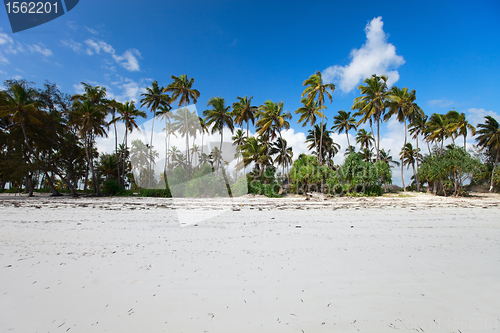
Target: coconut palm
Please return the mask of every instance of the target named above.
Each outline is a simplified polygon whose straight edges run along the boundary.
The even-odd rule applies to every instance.
[[[477,144],[482,150],[487,149],[491,155],[491,156],[495,156],[492,171],[490,187],[489,191],[492,192],[494,184],[494,177],[496,169],[498,164],[500,153],[500,125],[496,119],[489,115],[485,117],[485,124],[479,124],[476,133]]]
[[[348,132],[352,129],[355,130],[357,129],[357,124],[354,117],[352,115],[351,117],[351,112],[347,112],[344,110],[340,110],[339,112],[338,110],[338,115],[333,118],[334,122],[332,128],[333,132],[337,132],[340,134],[343,132],[345,132],[347,140],[348,148],[350,145]]]
[[[211,126],[212,128],[211,133],[214,134],[217,132],[219,132],[221,139],[220,146],[220,150],[222,153],[223,135],[224,127],[228,127],[232,134],[234,130],[233,120],[230,113],[231,106],[225,106],[225,99],[221,97],[213,97],[208,100],[207,106],[213,109],[204,110],[203,115],[205,118],[207,126]]]
[[[172,93],[171,98],[171,102],[179,100],[178,107],[181,107],[182,105],[186,106],[192,103],[195,104],[200,95],[200,92],[192,87],[194,83],[194,78],[188,78],[185,74],[178,77],[172,75],[173,82],[166,87],[163,91]]]
[[[464,113],[459,113],[455,110],[450,110],[446,115],[448,123],[450,133],[453,133],[453,143],[457,136],[463,135],[464,139],[464,149],[466,149],[466,138],[469,130],[473,136],[476,131],[475,127],[468,122]]]
[[[392,163],[395,166],[400,166],[400,162],[395,160],[393,160],[393,158],[390,154],[390,150],[387,151],[387,152],[383,149],[381,149],[380,152],[380,160],[390,166],[391,166]]]
[[[415,165],[417,161],[422,161],[422,156],[420,153],[420,149],[414,149],[411,143],[407,143],[402,149],[400,153],[401,158],[402,162],[401,166],[401,170],[402,186],[406,193],[406,189],[404,181],[403,172],[403,167],[406,166],[408,170],[411,164],[413,170],[414,178],[417,184],[419,182],[418,175],[416,171]]]
[[[240,150],[240,147],[245,143],[246,139],[244,135],[244,133],[241,129],[237,129],[232,139],[233,141],[233,145],[237,146],[237,150]]]
[[[302,97],[307,96],[308,100],[308,104],[312,104],[315,99],[317,99],[319,107],[321,111],[321,130],[324,130],[323,123],[323,116],[324,112],[323,112],[325,101],[325,94],[332,104],[333,100],[329,91],[333,92],[335,89],[335,85],[330,83],[324,83],[323,81],[321,72],[317,71],[316,73],[312,75],[307,79],[303,82],[303,86],[306,87],[301,96]],[[322,146],[323,134],[321,134],[320,139],[319,150],[322,151]],[[317,157],[321,160],[317,161],[322,165],[321,154]]]
[[[436,142],[441,142],[440,149],[440,155],[442,155],[444,146],[444,140],[450,136],[449,127],[447,122],[445,116],[440,114],[434,113],[429,118],[426,124],[428,136],[427,134],[427,141],[435,143]]]
[[[146,113],[143,111],[137,109],[134,102],[118,103],[116,110],[120,116],[113,119],[112,122],[120,122],[124,123],[125,127],[124,141],[123,142],[125,146],[125,150],[129,149],[128,148],[128,132],[132,133],[133,130],[138,128],[138,125],[136,121],[138,117],[146,118]],[[122,174],[123,179],[125,175],[125,167],[123,167]],[[122,155],[119,160],[125,162],[125,157]]]
[[[284,106],[282,101],[276,103],[269,100],[259,107],[258,118],[256,124],[258,129],[257,131],[257,135],[261,136],[267,141],[272,141],[276,138],[276,132],[281,139],[281,130],[290,128],[289,121],[292,117],[289,111],[284,111]]]
[[[246,167],[252,163],[254,163],[254,174],[259,174],[265,166],[270,164],[270,158],[268,152],[268,148],[266,144],[261,143],[254,137],[250,137],[245,143],[242,147],[241,151],[243,156],[243,165]]]
[[[301,102],[303,105],[295,111],[295,115],[296,114],[300,115],[300,117],[296,124],[302,123],[302,128],[309,124],[312,128],[314,126],[318,116],[319,118],[324,117],[317,101],[309,102],[307,98],[302,98]]]
[[[293,154],[292,147],[287,147],[287,141],[279,137],[276,141],[271,144],[270,155],[276,155],[276,156],[273,162],[277,164],[278,166],[282,166],[282,174],[285,178],[285,169],[287,169],[286,175],[290,174],[288,168],[292,163]]]
[[[370,147],[374,145],[374,140],[372,132],[368,132],[364,129],[360,129],[356,135],[356,143],[360,144],[360,147],[363,148],[369,149]]]
[[[306,147],[310,150],[313,150],[313,155],[316,155],[318,159],[324,160],[328,160],[334,156],[338,151],[338,144],[334,143],[330,135],[332,132],[327,129],[325,123],[322,130],[320,124],[316,124],[313,129],[309,130],[305,142],[310,144]],[[321,134],[323,136],[321,139]],[[318,156],[321,155],[321,157]]]
[[[258,106],[252,106],[251,103],[253,96],[249,98],[245,97],[237,97],[238,102],[233,103],[233,114],[235,118],[233,122],[241,127],[244,121],[247,125],[247,139],[249,136],[249,124],[251,121],[253,125],[255,121],[255,116],[258,110]]]
[[[179,101],[178,106],[180,108],[183,104],[186,108],[191,102],[195,105],[200,95],[200,91],[193,89],[194,82],[194,78],[190,78],[185,74],[178,77],[171,75],[173,82],[166,87],[163,91],[171,93],[171,103],[178,100]],[[188,133],[187,131],[185,136],[186,142],[186,149],[189,150],[189,140]],[[188,124],[188,112],[185,112],[184,114],[186,118],[184,121]],[[189,159],[188,162],[189,165]]]
[[[100,196],[100,191],[96,173],[94,169],[94,163],[93,152],[96,137],[107,137],[106,126],[107,126],[106,119],[106,113],[103,109],[96,105],[89,99],[83,102],[75,101],[70,117],[70,124],[75,126],[77,129],[79,134],[83,139],[86,144],[86,152],[87,162],[90,167],[92,175],[92,181],[95,195]]]
[[[364,123],[369,122],[371,127],[374,120],[377,126],[377,140],[375,145],[377,160],[379,160],[380,140],[380,122],[385,110],[385,102],[388,94],[387,85],[387,76],[378,76],[374,73],[372,77],[364,80],[364,85],[359,85],[358,88],[363,96],[355,98],[352,110],[358,110],[354,115],[355,117],[360,116],[362,117],[358,123],[358,125]]]
[[[153,145],[154,125],[155,119],[158,115],[167,113],[171,109],[170,104],[171,100],[169,95],[163,93],[165,88],[159,86],[157,81],[153,81],[151,87],[147,87],[145,93],[141,94],[143,97],[140,102],[142,103],[141,107],[145,106],[150,109],[153,114],[150,144],[150,153],[152,153]],[[151,164],[148,168],[152,169]],[[152,160],[154,159],[150,158],[150,163]],[[157,113],[159,109],[161,112]],[[149,173],[151,178],[151,171],[150,173]]]

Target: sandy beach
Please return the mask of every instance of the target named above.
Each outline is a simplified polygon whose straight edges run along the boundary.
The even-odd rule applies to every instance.
[[[395,330],[425,332],[491,332],[500,330],[500,196],[482,194],[467,198],[448,198],[422,194],[394,195],[375,198],[313,198],[295,197],[276,199],[249,196],[233,199],[88,198],[0,196],[0,332],[293,332],[391,332]],[[181,225],[177,214],[191,216],[199,222]]]

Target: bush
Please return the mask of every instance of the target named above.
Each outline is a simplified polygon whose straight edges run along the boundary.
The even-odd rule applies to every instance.
[[[169,189],[142,189],[140,192],[140,196],[143,197],[157,197],[170,198],[172,197]]]
[[[109,179],[104,182],[102,190],[104,194],[115,195],[120,189],[120,187],[117,181],[113,179]]]

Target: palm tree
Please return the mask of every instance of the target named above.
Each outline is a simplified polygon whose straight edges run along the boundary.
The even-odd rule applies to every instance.
[[[396,118],[400,123],[404,123],[405,137],[403,146],[405,146],[407,142],[407,121],[412,119],[423,113],[419,106],[415,103],[416,95],[416,91],[412,89],[409,93],[407,87],[401,89],[393,85],[387,97],[388,112],[384,115],[384,121],[389,120],[394,114]]]
[[[326,124],[323,124],[323,129],[321,129],[320,124],[316,124],[314,128],[308,131],[308,136],[307,134],[305,143],[309,143],[308,148],[309,150],[313,150],[313,155],[316,155],[318,159],[321,158],[321,160],[328,160],[338,153],[338,149],[339,145],[333,142],[332,138],[330,136],[331,132],[326,128]],[[321,135],[323,136],[321,140]],[[322,147],[320,151],[320,146]],[[318,156],[321,155],[321,157]]]
[[[242,130],[241,129],[237,129],[239,130],[236,130],[235,134],[232,138],[233,142],[234,143],[232,144],[237,146],[237,150],[240,150],[241,146],[245,143],[246,139]]]
[[[177,77],[172,75],[173,82],[166,87],[163,91],[172,93],[171,98],[171,104],[175,101],[179,100],[178,107],[180,107],[184,104],[185,107],[191,103],[196,104],[197,100],[200,96],[200,92],[192,87],[194,83],[194,78],[188,78],[186,74],[184,74]],[[189,138],[186,131],[186,149],[189,149]],[[188,123],[188,112],[183,113],[186,117],[185,122]]]
[[[93,156],[95,138],[100,136],[102,137],[107,136],[106,128],[107,124],[105,120],[106,116],[106,112],[101,108],[93,103],[89,98],[82,103],[78,99],[73,105],[73,109],[70,116],[70,124],[75,126],[78,130],[79,135],[81,136],[86,144],[86,152],[87,162],[90,167],[92,175],[92,181],[95,195],[100,196],[100,191],[96,173],[94,169]]]
[[[214,134],[219,131],[221,137],[220,148],[219,150],[222,152],[223,136],[223,130],[226,125],[233,134],[234,128],[233,120],[231,116],[230,111],[231,106],[225,106],[225,99],[221,97],[213,97],[208,100],[207,106],[213,108],[204,111],[203,114],[205,118],[207,126],[212,126],[211,134]]]
[[[276,156],[273,162],[277,164],[278,166],[282,166],[283,170],[282,173],[283,177],[287,177],[285,174],[285,167],[287,170],[287,175],[289,174],[288,166],[292,164],[293,152],[291,147],[287,147],[287,141],[281,138],[277,138],[279,139],[273,143],[270,150],[270,155],[276,155]]]
[[[369,149],[373,145],[375,140],[374,140],[372,132],[368,132],[364,129],[360,129],[357,134],[356,137],[356,143],[360,144],[360,147],[363,148]]]
[[[369,162],[372,160],[373,154],[373,148],[361,148],[359,154],[361,156],[364,161]]]
[[[390,154],[390,150],[387,151],[387,152],[383,149],[381,149],[380,152],[380,160],[390,166],[392,164],[396,166],[400,166],[400,162],[395,160],[393,160],[393,158]]]
[[[141,94],[143,97],[140,102],[142,103],[141,107],[145,106],[150,109],[153,114],[152,123],[151,137],[150,142],[150,154],[152,154],[153,143],[154,125],[155,118],[158,116],[157,110],[161,109],[163,114],[170,110],[170,96],[163,93],[165,88],[159,86],[157,81],[153,81],[151,87],[146,87],[146,93]],[[149,158],[150,162],[152,161],[152,158]],[[149,165],[150,171],[152,166]],[[151,171],[150,173],[149,173],[151,178]]]
[[[121,176],[119,159],[118,152],[118,143],[117,130],[115,118],[116,118],[116,109],[120,103],[113,99],[107,102],[108,108],[110,108],[111,109],[112,119],[108,124],[109,127],[112,123],[114,128],[115,144],[115,157],[117,172],[117,180],[120,187],[122,186],[120,180]]]
[[[479,124],[476,133],[477,141],[477,145],[481,147],[482,150],[486,149],[490,151],[491,156],[495,156],[495,160],[493,166],[489,191],[492,192],[493,191],[495,170],[496,170],[498,164],[500,152],[500,125],[496,119],[491,116],[485,116],[485,124]]]
[[[340,134],[343,132],[345,132],[347,140],[348,148],[350,145],[348,131],[352,129],[355,130],[357,129],[357,124],[354,117],[352,115],[351,117],[351,112],[347,112],[343,110],[338,111],[338,115],[334,117],[334,125],[331,129],[335,132],[337,132]]]
[[[401,171],[402,185],[405,193],[406,189],[404,182],[403,171],[403,166],[407,166],[407,170],[411,164],[413,170],[414,178],[417,184],[419,182],[418,175],[415,167],[416,161],[422,161],[422,156],[420,153],[420,149],[414,149],[411,143],[407,143],[402,149],[400,154],[402,162],[401,167]]]
[[[387,77],[383,75],[380,77],[373,73],[372,77],[364,80],[364,85],[359,85],[358,88],[363,96],[355,98],[352,110],[358,110],[354,115],[355,117],[362,116],[361,120],[358,123],[358,125],[369,121],[371,128],[372,126],[372,121],[375,121],[377,126],[377,140],[375,144],[377,160],[379,160],[380,140],[380,121],[385,109],[385,101],[388,93],[387,88]]]
[[[289,111],[284,111],[284,106],[282,101],[276,103],[269,100],[259,107],[258,120],[256,124],[258,128],[257,135],[264,137],[266,141],[271,141],[275,139],[277,131],[279,137],[281,138],[281,130],[290,128],[289,121],[292,117]]]
[[[452,110],[447,113],[448,124],[450,132],[454,134],[455,138],[461,135],[464,137],[464,148],[466,151],[466,138],[470,130],[472,135],[475,135],[476,130],[475,127],[468,122],[464,113],[459,113],[455,110]]]
[[[128,148],[128,132],[132,133],[132,131],[138,127],[136,120],[139,117],[146,118],[146,112],[136,109],[134,101],[131,102],[121,103],[117,105],[117,112],[121,115],[118,117],[113,119],[112,122],[120,121],[124,123],[125,127],[124,141],[123,142],[125,146],[125,152]],[[124,179],[125,175],[125,165],[122,170],[123,172],[122,178]],[[124,156],[120,156],[120,161],[125,161]]]
[[[204,118],[200,117],[199,118],[200,128],[199,128],[201,132],[202,138],[202,143],[201,150],[202,154],[204,150],[204,136],[205,134],[209,134],[209,130],[206,123]]]
[[[302,123],[302,127],[307,126],[308,122],[311,127],[315,125],[317,117],[324,117],[320,110],[320,108],[317,101],[313,101],[312,103],[309,103],[307,98],[302,98],[301,102],[303,106],[299,108],[294,113],[300,115],[300,117],[296,124]]]
[[[335,85],[330,83],[328,84],[323,83],[322,75],[320,71],[318,71],[302,83],[306,87],[301,96],[303,98],[306,94],[308,98],[308,104],[312,104],[315,99],[317,98],[322,117],[321,118],[321,130],[323,130],[323,113],[325,98],[325,94],[332,104],[333,100],[329,91],[333,92],[335,89]],[[320,140],[320,146],[319,150],[322,151],[322,142],[323,136],[321,133]],[[318,156],[320,165],[322,165],[321,154]]]
[[[426,124],[428,134],[427,139],[428,142],[440,142],[441,144],[440,151],[440,155],[443,155],[444,140],[450,136],[449,127],[447,122],[445,116],[440,114],[434,113],[429,118]]]
[[[247,139],[249,136],[249,122],[251,121],[253,125],[255,121],[255,115],[258,110],[258,106],[251,106],[251,101],[253,96],[249,98],[245,97],[237,97],[238,102],[233,103],[233,113],[235,118],[233,122],[241,127],[244,121],[247,125]]]
[[[242,147],[243,163],[245,167],[254,162],[254,175],[259,173],[263,170],[264,166],[268,165],[270,161],[268,150],[266,144],[262,144],[254,137],[250,137],[245,143]]]
[[[172,104],[175,101],[179,100],[178,107],[190,105],[191,101],[195,105],[200,95],[200,92],[192,87],[194,83],[194,78],[188,78],[185,74],[178,77],[172,75],[173,82],[166,87],[163,91],[172,93],[171,100]]]

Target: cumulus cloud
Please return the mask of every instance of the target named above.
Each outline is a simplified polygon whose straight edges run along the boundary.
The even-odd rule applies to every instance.
[[[399,80],[399,74],[396,69],[405,63],[404,58],[396,54],[396,50],[395,46],[387,42],[387,36],[383,29],[383,24],[382,17],[377,17],[367,24],[365,31],[367,39],[360,49],[353,49],[350,54],[351,62],[345,66],[336,65],[329,67],[323,71],[324,80],[328,82],[334,82],[342,92],[347,93],[355,89],[358,84],[368,77],[374,74],[388,76],[388,85],[391,86]]]
[[[454,101],[443,98],[444,99],[439,99],[431,100],[427,103],[431,106],[438,106],[443,108],[448,107],[454,104]]]
[[[140,69],[138,58],[141,58],[141,53],[136,49],[130,49],[126,51],[121,55],[117,55],[115,49],[109,44],[103,41],[99,41],[91,39],[86,39],[85,44],[89,47],[85,50],[88,55],[99,54],[105,53],[111,55],[111,56],[115,62],[124,68],[129,71],[139,71]]]

